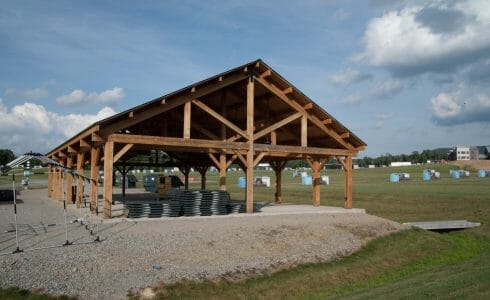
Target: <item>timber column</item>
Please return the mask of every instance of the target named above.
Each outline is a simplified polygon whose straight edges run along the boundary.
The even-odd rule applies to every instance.
[[[66,172],[66,201],[72,201],[73,192],[72,188],[73,182],[73,174],[69,172]],[[72,156],[68,156],[67,159],[67,168],[71,169],[73,166],[73,158]]]
[[[48,197],[50,198],[52,197],[53,185],[53,168],[50,166],[49,165],[48,172]]]
[[[91,148],[91,160],[90,162],[91,168],[90,195],[90,200],[91,206],[90,204],[91,211],[94,211],[98,204],[98,190],[99,168],[100,147],[96,146]]]
[[[113,163],[114,141],[106,141],[104,148],[104,178],[103,201],[103,208],[105,216],[110,218],[112,212],[111,205],[112,207],[113,187],[112,185],[113,181]]]
[[[247,162],[246,171],[246,213],[253,213],[253,180],[254,158],[254,139],[253,135],[254,127],[254,83],[253,76],[250,76],[248,80],[247,87],[247,96],[246,100],[247,112],[247,127],[248,145],[248,149],[246,157],[246,164]]]
[[[344,207],[348,209],[352,208],[352,175],[353,171],[352,164],[352,156],[346,156],[345,161],[345,200]]]
[[[82,177],[78,176],[77,180],[76,197],[76,207],[80,209],[82,201],[83,195],[83,184],[84,182]],[[84,152],[78,152],[77,155],[77,173],[81,175],[83,175],[84,169],[84,165],[85,157]]]
[[[219,161],[219,165],[220,189],[221,191],[225,191],[227,190],[226,183],[227,162],[227,159],[225,154],[220,154]]]

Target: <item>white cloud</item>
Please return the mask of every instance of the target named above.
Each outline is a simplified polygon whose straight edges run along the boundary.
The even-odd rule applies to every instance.
[[[26,89],[25,90],[13,88],[7,88],[5,91],[4,95],[8,97],[19,98],[23,100],[29,100],[31,101],[48,97],[49,93],[47,89],[43,87],[42,88]]]
[[[75,105],[85,103],[95,103],[103,105],[110,105],[115,103],[123,99],[125,95],[123,89],[119,87],[115,87],[112,89],[106,90],[98,94],[98,93],[93,92],[89,94],[85,93],[83,90],[77,89],[66,95],[61,96],[56,99],[57,103],[61,105]]]
[[[374,89],[369,95],[372,98],[383,99],[390,98],[396,94],[398,94],[402,89],[403,88],[401,84],[398,80],[391,80],[391,79],[380,83],[376,85]]]
[[[410,75],[428,72],[446,72],[475,61],[490,57],[490,35],[485,33],[490,32],[490,1],[484,0],[474,0],[457,2],[433,1],[428,2],[423,6],[408,6],[400,10],[389,12],[378,18],[372,19],[367,27],[364,37],[365,50],[354,58],[363,61],[371,65],[384,68],[397,75]]]
[[[4,106],[0,97],[0,145],[5,148],[11,149],[18,154],[32,150],[38,152],[45,152],[56,146],[64,140],[74,135],[96,121],[103,119],[115,114],[113,108],[105,107],[95,114],[72,114],[64,115],[48,111],[44,106],[27,102],[23,104],[14,106],[10,110]]]
[[[433,119],[437,124],[445,126],[476,122],[485,122],[490,123],[490,89],[486,86],[478,86],[472,85],[468,86],[465,82],[461,82],[457,87],[450,91],[440,93],[431,99],[431,107],[433,115]]]
[[[375,117],[376,120],[375,125],[375,129],[379,129],[383,128],[386,122],[387,121],[392,118],[393,118],[395,114],[393,113],[380,113],[382,114],[377,114]]]
[[[354,93],[347,96],[343,98],[340,102],[351,105],[357,105],[364,101],[371,100],[384,100],[389,99],[393,97],[397,94],[401,92],[404,86],[397,80],[388,79],[388,80],[379,83],[375,85],[371,91],[367,91],[363,93]]]
[[[370,79],[372,76],[371,74],[363,73],[357,70],[348,69],[343,72],[333,75],[329,77],[329,81],[333,84],[338,85],[348,85],[362,81]]]

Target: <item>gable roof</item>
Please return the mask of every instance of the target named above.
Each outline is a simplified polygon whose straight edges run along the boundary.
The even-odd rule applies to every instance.
[[[72,145],[76,144],[83,139],[89,138],[95,134],[103,137],[140,124],[182,105],[185,101],[189,101],[189,95],[193,94],[193,98],[212,97],[217,98],[216,93],[235,86],[230,92],[237,95],[241,93],[241,88],[236,85],[245,80],[252,74],[261,85],[263,89],[260,93],[264,99],[270,99],[271,90],[276,92],[272,101],[274,105],[269,105],[269,100],[262,100],[267,102],[265,109],[272,112],[263,114],[261,118],[270,118],[269,114],[276,114],[282,112],[279,108],[275,111],[275,107],[280,107],[281,103],[289,101],[291,106],[301,110],[307,110],[317,125],[324,124],[324,132],[327,132],[332,141],[324,144],[332,148],[348,148],[356,150],[363,150],[366,144],[352,132],[336,119],[260,59],[248,63],[187,86],[181,89],[159,97],[105,119],[96,122],[49,152],[48,155],[52,155]],[[146,129],[151,128],[152,124],[148,123]],[[238,116],[237,122],[241,121]],[[219,103],[214,106],[219,107]]]

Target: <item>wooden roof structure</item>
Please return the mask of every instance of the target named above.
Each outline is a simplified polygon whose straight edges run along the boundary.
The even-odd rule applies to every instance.
[[[152,100],[95,123],[49,152],[47,156],[68,166],[82,169],[86,163],[91,164],[91,178],[98,178],[99,162],[104,164],[105,181],[110,182],[114,166],[130,166],[135,156],[163,151],[172,159],[166,165],[175,164],[188,171],[191,167],[204,170],[214,164],[220,171],[222,189],[226,189],[226,168],[237,162],[247,173],[247,211],[251,212],[253,201],[253,168],[262,160],[270,162],[279,174],[287,160],[304,159],[312,166],[314,179],[317,180],[324,161],[336,156],[346,171],[346,207],[350,207],[352,199],[352,157],[365,148],[366,144],[337,120],[265,63],[259,59]],[[104,189],[104,213],[111,216],[112,186],[106,185]],[[49,195],[55,193],[60,181],[54,174],[50,181]],[[314,188],[314,204],[319,205],[319,188]],[[91,191],[92,196],[96,199],[96,191]],[[153,160],[154,165],[160,164]]]

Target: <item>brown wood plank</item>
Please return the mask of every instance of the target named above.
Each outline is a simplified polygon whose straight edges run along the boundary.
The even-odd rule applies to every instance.
[[[306,115],[303,115],[301,121],[301,147],[307,147],[308,136],[307,133],[307,124],[308,120]]]
[[[247,164],[246,165],[246,213],[253,213],[253,184],[254,162],[254,145],[253,141],[254,121],[254,82],[253,78],[249,78],[247,85],[246,107],[247,109],[247,134],[249,138],[248,143],[248,149],[246,159]]]
[[[73,176],[71,173],[67,173],[66,176],[66,201],[68,202],[72,201],[73,193],[72,189],[73,181]],[[73,166],[73,158],[74,157],[70,156],[67,158],[67,162],[66,167],[71,169]]]
[[[112,185],[113,181],[113,160],[114,142],[110,141],[106,141],[104,148],[104,178],[103,201],[103,211],[105,216],[111,218],[112,212],[112,197],[113,189]]]
[[[100,151],[101,153],[100,147],[92,147],[91,152],[91,157],[90,164],[91,168],[90,175],[91,179],[90,186],[90,197],[91,207],[92,211],[95,211],[95,208],[98,204],[98,191],[99,169],[99,165]]]
[[[81,205],[83,197],[83,178],[78,176],[77,178],[76,189],[76,206],[77,208],[81,207]],[[78,152],[77,155],[77,173],[79,174],[83,174],[84,168],[84,163],[85,159],[84,156],[84,152]]]
[[[272,125],[254,134],[254,140],[256,140],[263,136],[264,136],[272,132],[297,119],[301,117],[303,115],[299,112],[297,112],[287,117],[280,121],[279,121]]]
[[[122,149],[116,154],[115,154],[113,159],[113,163],[116,162],[125,154],[135,145],[133,144],[125,144]]]
[[[190,139],[191,135],[191,102],[189,101],[184,104],[184,111],[183,130],[183,138],[186,139]]]
[[[223,116],[212,109],[202,102],[196,99],[192,101],[192,102],[201,109],[206,112],[210,115],[229,128],[246,138],[248,138],[247,133],[234,124]]]
[[[303,113],[303,114],[307,115],[308,119],[309,120],[333,139],[343,146],[349,150],[354,150],[354,147],[342,139],[339,134],[332,129],[325,126],[321,120],[314,116],[307,113],[305,109],[298,103],[292,99],[289,98],[287,94],[282,91],[273,84],[264,79],[255,77],[256,80],[263,86],[272,92],[287,104],[298,111]]]

